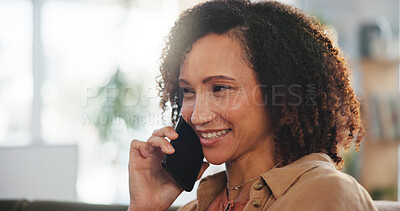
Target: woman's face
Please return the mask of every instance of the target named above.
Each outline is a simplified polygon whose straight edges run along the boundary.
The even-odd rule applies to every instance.
[[[200,139],[205,157],[211,164],[221,164],[225,162],[248,157],[250,158],[264,152],[267,141],[271,141],[271,132],[263,98],[255,77],[254,72],[246,63],[242,57],[242,51],[240,43],[225,35],[211,34],[195,42],[180,68],[179,85],[184,90],[184,98],[181,112],[185,120],[193,127]]]

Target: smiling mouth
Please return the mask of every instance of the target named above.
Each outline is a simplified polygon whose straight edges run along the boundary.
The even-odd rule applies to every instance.
[[[224,135],[232,129],[224,129],[224,130],[213,132],[204,133],[200,132],[200,135],[201,137],[209,140],[218,138],[219,137]]]

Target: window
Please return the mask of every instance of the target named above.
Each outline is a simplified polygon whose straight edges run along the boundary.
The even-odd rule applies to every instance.
[[[11,145],[78,145],[79,157],[77,183],[77,200],[92,203],[129,203],[127,167],[130,140],[134,138],[145,141],[154,129],[164,126],[161,120],[161,110],[158,106],[159,98],[157,94],[155,78],[158,74],[159,57],[163,46],[163,40],[179,14],[182,4],[179,0],[136,1],[130,5],[125,5],[118,1],[97,1],[79,0],[75,1],[55,0],[18,0],[0,0],[0,117],[0,146]],[[139,102],[146,111],[135,117],[140,129],[126,129],[123,122],[117,122],[114,126],[120,142],[102,142],[98,131],[95,126],[96,121],[101,121],[102,113],[92,109],[91,105],[97,100],[105,100],[99,93],[99,87],[105,85],[118,68],[133,83],[138,83],[144,98]],[[181,194],[175,204],[182,205],[195,198],[195,192]],[[208,175],[220,170],[223,166],[209,168]]]
[[[27,144],[31,139],[31,112],[33,93],[32,88],[33,84],[32,75],[32,6],[30,1],[26,0],[21,0],[17,1],[11,0],[0,1],[0,117],[0,145],[20,145]]]
[[[178,13],[177,7],[173,7],[169,4],[164,7],[159,7],[148,9],[141,7],[129,7],[110,1],[110,3],[99,3],[84,1],[71,1],[47,0],[42,7],[42,35],[45,75],[41,91],[43,105],[41,119],[42,136],[45,144],[77,144],[80,150],[79,159],[77,188],[78,200],[95,203],[129,203],[127,172],[126,165],[128,158],[130,140],[134,138],[140,138],[144,141],[153,129],[163,126],[161,121],[151,121],[160,117],[160,112],[156,90],[155,78],[158,73],[157,66],[164,38]],[[99,121],[104,121],[104,113],[93,110],[91,106],[97,100],[109,100],[99,94],[99,87],[107,83],[118,68],[133,82],[142,84],[141,91],[148,97],[141,102],[147,111],[138,123],[141,124],[140,130],[127,130],[124,124],[118,123],[114,125],[119,132],[117,143],[101,142],[95,123]]]

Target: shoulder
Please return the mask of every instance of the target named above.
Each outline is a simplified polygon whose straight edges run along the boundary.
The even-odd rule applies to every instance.
[[[321,191],[323,190],[327,190],[328,187],[331,193],[334,189],[335,190],[346,193],[359,191],[361,188],[362,192],[364,189],[354,178],[349,175],[335,169],[330,168],[325,166],[318,166],[311,169],[300,176],[297,181],[295,186],[299,188],[316,188]]]
[[[291,198],[298,202],[296,204],[303,206],[308,209],[313,208],[322,209],[326,208],[330,210],[375,210],[372,200],[368,193],[354,178],[349,175],[334,169],[324,166],[318,166],[303,173],[298,179],[287,191],[282,198]]]

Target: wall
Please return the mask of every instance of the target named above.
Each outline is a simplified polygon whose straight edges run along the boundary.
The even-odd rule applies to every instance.
[[[380,17],[384,17],[390,26],[394,36],[393,45],[398,47],[399,33],[399,0],[384,0],[380,1],[366,0],[341,0],[331,1],[309,0],[298,0],[296,5],[300,8],[315,15],[336,28],[339,34],[339,46],[350,60],[350,64],[353,71],[353,79],[352,84],[356,91],[357,98],[360,100],[362,109],[361,116],[366,127],[367,133],[362,144],[360,153],[356,153],[360,156],[360,171],[357,179],[370,193],[390,190],[396,186],[400,169],[398,161],[399,157],[398,152],[399,139],[387,140],[379,138],[371,138],[369,131],[375,129],[368,119],[371,114],[371,107],[369,99],[372,94],[376,96],[398,96],[399,92],[399,48],[391,55],[384,55],[382,60],[361,58],[359,51],[360,44],[359,35],[360,29],[363,24],[372,23],[376,22]],[[395,196],[391,191],[387,198],[380,198],[378,199],[395,200]],[[394,59],[388,58],[393,55]]]

